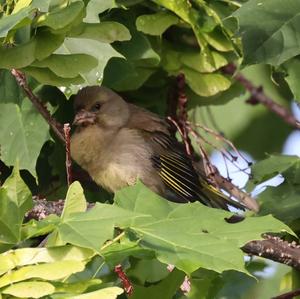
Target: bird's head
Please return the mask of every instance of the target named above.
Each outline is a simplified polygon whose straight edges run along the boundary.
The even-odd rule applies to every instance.
[[[75,116],[73,124],[74,125],[81,128],[93,125],[96,125],[108,128],[116,128],[121,127],[127,122],[129,117],[129,113],[128,104],[117,94],[111,90],[102,86],[92,86],[90,87],[85,87],[79,91],[75,98],[74,104]]]

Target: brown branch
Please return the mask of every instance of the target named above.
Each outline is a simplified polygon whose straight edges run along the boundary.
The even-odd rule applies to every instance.
[[[245,253],[250,255],[262,257],[272,260],[276,262],[288,265],[300,271],[300,245],[293,242],[288,242],[281,239],[277,237],[268,235],[264,235],[265,240],[257,240],[249,242],[241,248]],[[64,200],[52,201],[48,201],[44,199],[33,198],[34,204],[34,208],[26,214],[26,219],[27,221],[31,219],[41,220],[50,214],[61,215],[63,208],[64,204]],[[94,207],[93,203],[88,203],[88,210]]]
[[[64,200],[62,199],[55,201],[48,201],[44,198],[33,197],[33,203],[34,205],[32,209],[26,213],[25,217],[25,221],[28,221],[32,219],[37,220],[42,220],[48,216],[52,214],[59,216],[61,215],[64,205]]]
[[[64,130],[65,147],[66,153],[66,163],[65,161],[66,166],[67,180],[68,186],[70,186],[73,180],[72,169],[72,163],[70,149],[70,131],[71,129],[69,124],[67,122],[64,126],[63,130]]]
[[[21,87],[32,103],[42,116],[47,122],[53,131],[57,136],[60,140],[64,142],[64,137],[62,125],[52,117],[50,113],[40,99],[33,93],[31,89],[28,85],[25,74],[19,70],[13,69],[12,68],[11,72],[14,77],[15,77],[18,84]]]
[[[285,122],[298,129],[300,128],[300,123],[287,108],[275,102],[264,93],[261,87],[257,87],[240,73],[236,73],[237,69],[235,65],[230,64],[223,68],[223,72],[232,76],[244,86],[246,90],[250,91],[251,98],[246,102],[253,105],[260,103],[264,105],[271,111],[276,114],[285,121]]]
[[[280,263],[288,265],[300,271],[300,245],[293,242],[289,242],[285,241],[278,237],[266,235],[264,240],[257,240],[248,242],[242,249],[245,253],[252,255],[260,256]]]
[[[275,297],[270,298],[272,299],[290,299],[294,298],[299,295],[300,295],[300,289],[296,289],[298,290],[291,291]]]
[[[39,198],[35,196],[34,198],[33,196],[33,208],[25,214],[25,221],[28,221],[32,219],[37,220],[42,220],[48,216],[52,214],[59,216],[60,216],[63,210],[64,206],[64,199],[60,199],[56,201],[48,201],[44,198]],[[93,203],[88,203],[87,211],[96,205]]]
[[[192,124],[188,121],[187,108],[186,110],[187,100],[184,88],[185,88],[185,78],[183,74],[180,74],[177,78],[177,83],[178,97],[177,101],[178,109],[178,117],[174,118],[169,116],[167,118],[177,129],[181,136],[183,142],[185,146],[186,152],[189,156],[193,157],[193,150],[189,133],[193,136],[198,144],[203,165],[197,162],[195,166],[201,175],[206,176],[209,182],[216,187],[224,190],[244,204],[247,208],[258,213],[259,208],[257,201],[248,194],[238,188],[227,179],[220,175],[218,171],[214,165],[212,165],[206,152],[202,144],[203,141],[208,143],[197,131],[192,128]],[[217,133],[210,129],[203,126],[200,127],[223,141],[228,145],[239,155],[244,159],[232,143],[226,139],[219,133]],[[174,106],[174,101],[170,102]]]
[[[192,156],[193,152],[193,147],[192,149],[191,141],[188,135],[188,131],[186,125],[187,118],[188,118],[186,106],[187,104],[187,98],[185,92],[185,78],[184,74],[179,74],[176,79],[177,81],[177,90],[178,92],[177,97],[178,117],[172,118],[168,118],[177,128],[181,135],[184,143],[185,144],[186,152],[189,156]]]

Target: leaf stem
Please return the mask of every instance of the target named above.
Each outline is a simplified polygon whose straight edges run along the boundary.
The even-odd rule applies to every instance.
[[[105,249],[114,243],[115,243],[121,239],[121,238],[125,236],[125,231],[124,231],[121,233],[113,239],[109,241],[101,247],[100,251],[101,249],[101,251]]]
[[[65,145],[66,157],[66,163],[65,161],[66,166],[67,180],[68,186],[70,186],[73,180],[72,169],[72,164],[70,148],[70,131],[71,129],[69,123],[65,123],[63,128],[64,132]]]

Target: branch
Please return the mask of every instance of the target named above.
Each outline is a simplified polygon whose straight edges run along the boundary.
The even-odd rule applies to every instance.
[[[300,245],[293,242],[288,242],[283,240],[278,237],[266,235],[265,240],[257,241],[251,241],[241,248],[245,253],[252,255],[260,256],[280,263],[288,265],[300,271]]]
[[[168,117],[167,118],[177,129],[181,136],[183,142],[185,146],[186,152],[189,156],[193,156],[193,150],[189,134],[193,136],[198,145],[203,165],[199,163],[195,164],[195,166],[201,175],[206,176],[208,181],[213,185],[226,191],[232,196],[241,202],[249,209],[258,213],[259,208],[257,201],[248,194],[238,188],[227,179],[220,175],[216,167],[212,165],[208,156],[203,146],[203,142],[209,143],[192,127],[191,121],[189,123],[186,107],[187,103],[187,99],[184,88],[185,88],[185,78],[182,74],[177,77],[177,84],[178,96],[177,100],[178,112],[178,116]],[[196,123],[196,127],[200,126],[204,130],[225,142],[228,145],[240,156],[244,159],[232,143],[219,133],[215,132],[210,129]],[[174,100],[168,103],[174,105]]]
[[[47,122],[51,128],[60,140],[64,142],[65,141],[63,131],[62,125],[52,117],[50,113],[40,99],[33,93],[31,89],[28,85],[25,74],[19,70],[13,69],[12,68],[11,72],[14,77],[15,77],[18,84],[21,87],[32,103],[42,116]]]
[[[232,76],[244,86],[246,90],[250,91],[251,98],[246,102],[253,105],[260,103],[264,105],[271,111],[276,114],[285,121],[285,122],[298,129],[300,128],[300,123],[287,108],[275,102],[264,93],[261,87],[254,86],[252,82],[247,79],[240,73],[236,73],[237,69],[235,65],[229,64],[223,68],[223,72]]]
[[[275,297],[271,298],[272,299],[292,299],[299,295],[300,295],[300,289],[296,289],[298,290],[291,291]]]
[[[264,257],[268,259],[272,260],[276,262],[288,265],[300,271],[300,245],[293,242],[288,242],[276,237],[268,235],[264,235],[265,240],[260,240],[250,241],[240,249],[245,252],[244,253],[255,256]],[[61,215],[63,208],[64,204],[64,200],[52,201],[48,201],[44,199],[33,198],[34,204],[34,208],[26,214],[26,220],[34,219],[38,220],[42,220],[47,216],[51,214]],[[94,208],[94,204],[90,203],[88,205],[88,209]],[[119,238],[124,235],[122,234],[116,237]]]
[[[72,164],[70,148],[70,131],[71,129],[69,124],[67,122],[64,126],[63,130],[64,130],[65,147],[66,153],[66,163],[65,161],[66,166],[67,180],[68,186],[70,186],[73,180],[72,169]]]

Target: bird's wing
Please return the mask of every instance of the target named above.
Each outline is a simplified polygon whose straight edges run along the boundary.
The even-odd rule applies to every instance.
[[[181,202],[190,202],[199,201],[208,206],[228,210],[228,205],[242,210],[246,209],[244,205],[228,197],[215,187],[208,183],[205,177],[194,168],[192,160],[186,155],[183,145],[169,135],[155,132],[157,133],[151,134],[151,140],[153,144],[154,152],[152,158],[153,164],[158,173],[170,192],[170,199]]]
[[[138,107],[132,104],[128,104],[130,112],[130,117],[127,126],[129,128],[137,129],[142,130],[148,132],[160,132],[164,133],[168,135],[170,127],[168,123],[163,119],[159,117],[155,114],[148,111],[140,107]]]
[[[130,105],[131,116],[127,126],[129,128],[136,129],[140,131],[146,141],[151,147],[153,152],[152,159],[153,165],[167,188],[168,194],[163,195],[172,201],[181,202],[190,202],[199,201],[206,205],[217,208],[228,209],[228,205],[244,210],[244,206],[226,196],[216,188],[207,182],[201,173],[195,170],[192,160],[187,156],[183,145],[176,140],[176,138],[170,135],[170,127],[168,123],[154,114],[134,105]]]

